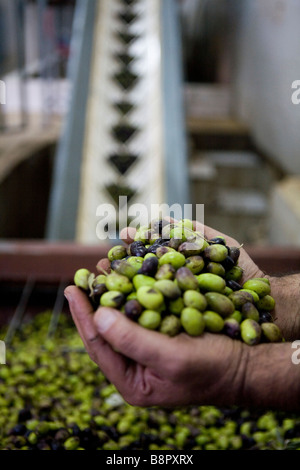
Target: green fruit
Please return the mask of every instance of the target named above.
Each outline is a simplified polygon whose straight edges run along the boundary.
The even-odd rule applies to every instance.
[[[149,243],[149,239],[151,235],[149,228],[147,226],[143,226],[138,229],[137,230],[135,236],[134,241],[142,241],[144,244]]]
[[[257,308],[261,310],[270,311],[274,310],[275,306],[275,302],[274,298],[270,295],[267,295],[261,298],[260,298],[256,304]]]
[[[256,345],[260,342],[261,336],[262,331],[260,325],[255,321],[251,319],[247,319],[242,322],[240,326],[241,330],[241,336],[243,341],[247,344],[251,346]]]
[[[254,279],[249,280],[244,283],[243,288],[253,290],[257,293],[260,298],[270,294],[271,289],[268,283],[265,282],[259,279]]]
[[[195,256],[200,254],[202,250],[200,245],[199,244],[192,242],[184,242],[179,246],[178,251],[186,257]]]
[[[234,291],[236,292],[233,292],[227,297],[231,300],[235,306],[235,307],[237,310],[241,308],[244,303],[249,302],[254,302],[253,296],[248,292],[244,291],[245,292],[238,291]]]
[[[210,332],[217,333],[221,332],[224,326],[224,321],[222,317],[218,314],[216,312],[207,310],[203,313],[203,317],[205,322],[205,329],[209,331]]]
[[[209,273],[215,274],[219,276],[224,277],[225,275],[225,269],[221,263],[218,263],[211,261],[207,266],[206,268]]]
[[[97,275],[94,280],[93,283],[94,286],[102,284],[105,284],[106,282],[106,275],[102,274],[98,275]]]
[[[174,269],[178,269],[183,266],[184,266],[186,260],[184,256],[178,252],[174,251],[172,251],[163,255],[159,260],[159,266],[161,266],[165,264],[170,264],[172,265]]]
[[[137,294],[134,290],[134,292],[132,292],[128,295],[127,295],[126,299],[127,301],[132,300],[137,300]]]
[[[228,255],[228,251],[226,246],[219,244],[214,244],[209,246],[204,250],[204,254],[206,258],[207,258],[211,261],[219,263],[225,260]]]
[[[85,290],[88,290],[89,288],[89,283],[88,281],[91,274],[92,273],[88,270],[83,268],[78,270],[77,270],[74,277],[74,282],[76,286],[81,288]]]
[[[182,297],[179,297],[178,299],[170,301],[168,305],[168,309],[170,312],[171,313],[176,315],[180,315],[185,306],[184,302]]]
[[[188,219],[183,219],[178,223],[181,225],[185,228],[190,229],[188,230],[194,231],[194,225],[192,220]]]
[[[166,279],[173,280],[175,277],[175,270],[171,264],[163,264],[158,270],[155,276],[156,281],[157,280]]]
[[[265,341],[274,343],[277,342],[281,342],[283,338],[282,335],[281,331],[277,325],[273,323],[262,323],[261,326],[263,337]]]
[[[144,258],[144,260],[149,259],[147,258],[155,257],[156,259],[156,255],[153,253],[147,253]]]
[[[230,287],[226,286],[223,292],[222,291],[223,295],[229,296],[233,291]]]
[[[241,279],[243,275],[243,270],[242,268],[238,266],[234,266],[232,269],[226,272],[225,277],[226,280],[233,280],[237,282],[239,282]]]
[[[155,279],[150,276],[145,275],[141,274],[134,275],[133,282],[134,287],[137,291],[140,287],[145,286],[152,287],[155,283]]]
[[[166,280],[160,280],[155,282],[154,287],[160,291],[164,296],[165,297],[169,299],[174,300],[181,296],[181,292],[179,288],[173,281],[164,279]]]
[[[228,318],[232,318],[236,320],[239,323],[241,323],[242,319],[242,315],[240,311],[239,310],[235,310]]]
[[[259,297],[257,293],[255,291],[248,289],[240,289],[239,292],[247,292],[252,295],[254,302],[255,303],[257,303],[259,301]]]
[[[100,299],[100,305],[103,306],[110,307],[118,309],[123,305],[125,301],[125,297],[124,296],[121,292],[117,291],[110,291],[103,294]]]
[[[122,259],[124,260],[119,260],[115,266],[114,264],[114,271],[119,274],[126,276],[127,278],[131,280],[137,273],[141,266],[132,264],[126,259]]]
[[[177,253],[176,250],[170,247],[166,246],[161,246],[156,249],[156,255],[158,259],[162,258],[165,254],[170,253]]]
[[[222,293],[224,290],[226,286],[225,280],[221,277],[214,274],[208,273],[201,273],[201,274],[197,276],[198,281],[198,285],[202,291],[212,291]]]
[[[189,290],[198,290],[198,282],[197,278],[189,269],[185,267],[182,267],[177,270],[176,274],[176,278],[179,288],[184,291]]]
[[[125,258],[127,255],[127,251],[125,247],[121,245],[118,245],[111,248],[108,253],[108,258],[110,262],[121,259]]]
[[[157,329],[160,325],[161,321],[161,316],[159,312],[152,310],[148,309],[150,310],[144,310],[138,319],[138,323],[145,328],[152,330],[153,330]]]
[[[199,274],[203,269],[205,266],[205,264],[203,258],[200,256],[190,256],[186,259],[185,266],[186,267],[191,270],[191,272],[195,275]]]
[[[74,450],[78,449],[80,443],[80,439],[79,438],[74,436],[69,438],[65,441],[64,446],[65,450]]]
[[[254,305],[254,304],[250,302],[246,302],[242,307],[242,312],[245,318],[247,318],[257,321],[255,322],[259,322],[259,313],[257,309]]]
[[[191,308],[184,308],[181,314],[180,318],[182,326],[187,333],[192,336],[199,336],[203,333],[205,326],[205,322],[203,316],[197,309]]]
[[[223,317],[227,317],[232,314],[235,310],[235,307],[232,301],[226,296],[217,292],[209,292],[205,294],[205,295],[208,305],[209,308]]]
[[[127,277],[116,273],[110,273],[106,278],[106,286],[109,291],[118,291],[124,294],[129,294],[133,289],[133,285]]]
[[[178,335],[181,329],[181,323],[178,317],[174,315],[168,315],[162,320],[159,331],[162,333],[167,335],[171,337]]]
[[[254,279],[260,280],[266,283],[270,286],[270,282],[268,278],[263,277],[259,277]]]
[[[143,307],[144,307],[149,310],[156,310],[160,308],[164,303],[164,298],[161,292],[155,288],[150,286],[143,286],[138,289],[137,294],[137,299]]]
[[[188,307],[195,308],[200,311],[204,311],[206,309],[207,305],[207,301],[204,295],[199,292],[192,290],[188,290],[186,291],[185,291],[183,296],[183,300],[185,307]]]

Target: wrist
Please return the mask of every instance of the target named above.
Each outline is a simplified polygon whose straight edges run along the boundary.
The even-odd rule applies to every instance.
[[[240,405],[252,408],[273,409],[289,411],[299,411],[300,407],[300,365],[293,363],[292,358],[293,350],[290,343],[275,343],[271,344],[262,344],[252,347],[248,346],[247,361],[244,377],[243,387],[241,391],[240,401]]]
[[[275,301],[275,309],[271,312],[275,322],[279,327],[283,333],[285,340],[292,341],[300,338],[300,291],[299,287],[300,283],[300,276],[298,274],[279,277],[271,276],[264,276],[270,281],[271,289],[271,294]]]

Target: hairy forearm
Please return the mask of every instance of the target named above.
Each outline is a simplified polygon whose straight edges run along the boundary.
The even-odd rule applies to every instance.
[[[291,411],[300,411],[300,364],[293,364],[292,356],[295,351],[291,346],[291,343],[279,343],[277,344],[263,344],[253,347],[247,347],[247,352],[243,366],[243,377],[241,390],[240,403],[245,406],[265,409],[265,408],[278,410]]]
[[[281,277],[269,277],[271,285],[271,293],[275,300],[276,304],[273,314],[276,323],[281,329],[284,335],[284,338],[288,341],[292,341],[296,339],[300,339],[300,274],[294,274]]]

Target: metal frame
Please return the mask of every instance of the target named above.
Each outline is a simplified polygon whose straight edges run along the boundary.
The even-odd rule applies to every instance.
[[[53,184],[50,199],[46,235],[49,240],[62,239],[75,239],[78,204],[78,197],[80,181],[81,159],[85,128],[85,115],[89,86],[90,67],[93,47],[93,29],[97,0],[77,0],[73,28],[71,48],[71,57],[68,74],[72,84],[72,95],[70,107],[64,130],[57,152],[53,178]]]

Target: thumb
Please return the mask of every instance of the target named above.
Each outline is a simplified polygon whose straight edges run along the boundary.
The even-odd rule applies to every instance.
[[[100,334],[114,349],[138,363],[145,366],[156,368],[159,363],[160,368],[166,361],[166,356],[174,355],[174,338],[170,338],[157,332],[148,330],[129,319],[125,315],[119,311],[111,308],[100,307],[94,316],[94,320],[96,328]]]

